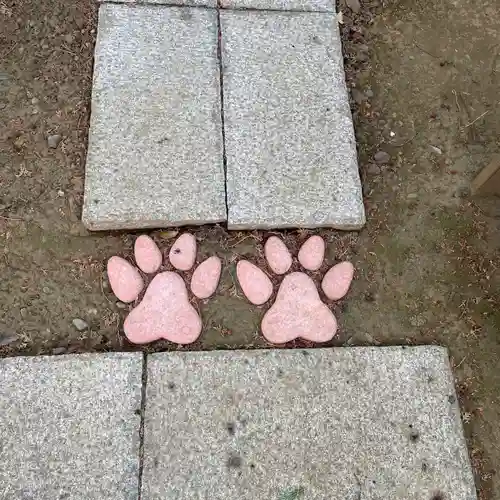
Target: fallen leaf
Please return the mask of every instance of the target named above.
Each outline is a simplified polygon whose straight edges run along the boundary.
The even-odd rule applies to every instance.
[[[179,232],[178,230],[172,230],[170,231],[163,231],[159,233],[159,236],[163,239],[171,239],[177,236]]]

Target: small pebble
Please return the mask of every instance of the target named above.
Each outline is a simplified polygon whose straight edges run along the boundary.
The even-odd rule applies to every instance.
[[[368,174],[376,175],[381,173],[381,167],[375,164],[369,164],[366,170]]]
[[[66,352],[66,348],[64,347],[57,347],[59,348],[55,348],[52,350],[52,354],[57,355],[62,354]]]
[[[2,334],[0,334],[0,347],[2,346],[6,346],[18,340],[18,337],[14,335]]]
[[[390,156],[387,152],[383,151],[378,151],[374,156],[375,163],[384,164],[390,161]]]
[[[361,8],[360,1],[358,0],[346,0],[346,4],[349,8],[352,11],[357,14],[358,13],[359,13]]]
[[[431,145],[429,147],[431,151],[435,153],[440,155],[442,154],[442,150],[439,148],[435,146]]]
[[[367,89],[365,92],[366,97],[368,98],[372,98],[374,95],[373,91],[371,89]]]
[[[353,88],[352,90],[351,88],[351,94],[353,99],[357,104],[361,104],[362,102],[366,100],[366,96],[362,92],[357,89]]]
[[[120,301],[117,301],[116,304],[117,308],[121,309],[125,309],[127,308],[127,304],[124,303]]]
[[[31,100],[32,104],[34,105],[38,104],[39,100],[38,98],[34,97]]]
[[[62,136],[57,134],[53,135],[48,136],[47,140],[48,146],[49,148],[56,149],[61,141],[62,140]]]
[[[72,323],[78,331],[82,331],[86,330],[89,326],[88,323],[83,320],[79,318],[76,318],[72,320]]]
[[[14,142],[14,148],[18,151],[22,150],[25,142],[23,137],[18,137]]]

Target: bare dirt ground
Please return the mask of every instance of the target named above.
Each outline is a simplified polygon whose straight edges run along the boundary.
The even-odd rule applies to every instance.
[[[500,272],[500,199],[472,199],[468,189],[473,176],[498,152],[500,136],[499,94],[500,76],[500,11],[496,0],[484,0],[479,7],[464,0],[364,0],[358,14],[341,2],[346,70],[357,134],[368,222],[361,233],[320,232],[329,242],[328,264],[347,258],[355,263],[358,275],[346,300],[333,305],[342,329],[333,345],[437,343],[449,347],[461,399],[463,418],[481,499],[500,500],[500,479],[494,472],[500,461]],[[96,8],[90,0],[68,1],[0,0],[0,321],[0,355],[11,355],[137,349],[125,341],[119,329],[126,312],[111,294],[104,271],[105,260],[114,253],[130,257],[134,233],[90,234],[80,223],[94,41],[96,29]],[[248,305],[235,283],[235,263],[241,255],[263,264],[261,245],[269,233],[228,233],[221,227],[194,229],[200,241],[200,259],[216,252],[226,263],[218,295],[205,303],[197,303],[205,324],[204,332],[195,349],[253,347],[265,345],[257,330],[265,309]],[[311,232],[291,231],[282,233],[294,251]],[[164,230],[151,233],[167,252],[174,238],[174,231]],[[47,136],[60,135],[62,140],[56,149],[48,148]],[[387,162],[377,164],[372,157],[381,150],[391,156]],[[74,318],[83,319],[90,327],[80,332],[71,324]],[[177,349],[165,341],[147,349]]]

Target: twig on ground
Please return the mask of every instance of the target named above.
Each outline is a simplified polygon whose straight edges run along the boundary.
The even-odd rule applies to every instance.
[[[470,127],[472,125],[487,114],[491,110],[487,110],[475,119],[469,123],[464,126],[464,129]]]

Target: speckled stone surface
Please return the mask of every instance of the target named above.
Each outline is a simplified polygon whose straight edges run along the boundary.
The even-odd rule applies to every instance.
[[[315,284],[309,276],[302,272],[294,272],[285,276],[279,287],[276,298],[270,309],[265,314],[261,323],[261,330],[264,337],[272,344],[282,344],[300,338],[313,342],[326,342],[331,340],[337,332],[337,321],[332,311],[321,299]]]
[[[238,281],[243,292],[246,297],[252,304],[261,305],[268,301],[272,294],[273,290],[273,285],[267,274],[254,264],[246,260],[240,260],[237,264],[236,268]]]
[[[221,11],[225,133],[227,162],[228,226],[232,229],[287,227],[332,227],[342,229],[360,228],[365,221],[352,120],[345,84],[339,33],[336,18],[328,13],[314,13],[247,11]]]
[[[213,9],[102,4],[100,8],[92,96],[92,109],[86,170],[85,195],[82,220],[89,229],[100,230],[155,227],[221,222],[226,219],[225,195],[220,108],[220,79],[217,55],[217,12]]]
[[[445,348],[433,347],[396,347],[250,351],[174,352],[154,354],[148,357],[147,404],[145,414],[144,470],[142,500],[205,498],[213,500],[298,499],[428,500],[439,493],[448,500],[476,500],[474,484],[466,448],[453,381]]]
[[[146,2],[142,0],[113,0],[113,3],[136,4],[158,4],[168,6],[179,6],[210,7],[215,8],[217,5],[217,0],[147,0]],[[110,0],[96,0],[100,3],[104,3]]]
[[[221,0],[220,3],[223,8],[258,9],[269,10],[298,11],[335,12],[335,4],[334,0]]]
[[[189,344],[195,341],[202,331],[202,321],[197,311],[190,302],[184,280],[175,272],[165,271],[155,276],[149,285],[141,301],[129,314],[125,319],[123,329],[126,336],[133,344],[145,344],[163,338],[178,344]]]
[[[20,357],[0,360],[0,497],[11,500],[55,500],[60,499],[83,500],[134,500],[138,499],[139,441],[141,397],[142,353],[91,354],[48,357]]]
[[[324,259],[326,244],[323,238],[317,235],[313,235],[304,242],[301,247],[298,254],[298,259],[301,265],[306,269],[312,271],[318,270],[321,266]]]

